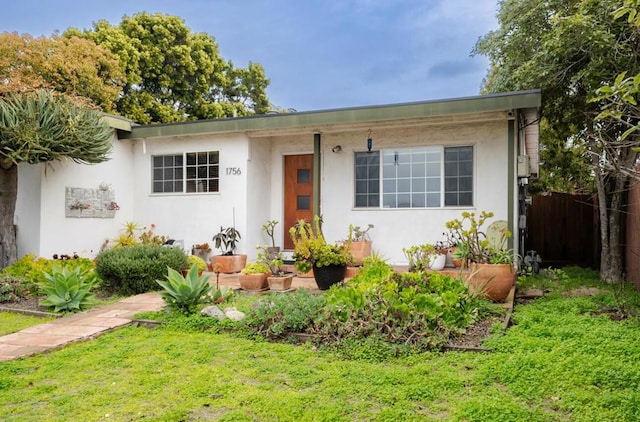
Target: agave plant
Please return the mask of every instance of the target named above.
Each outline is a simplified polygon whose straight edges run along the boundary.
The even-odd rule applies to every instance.
[[[155,280],[165,290],[159,293],[169,307],[187,313],[192,313],[197,305],[207,300],[213,288],[209,283],[210,274],[198,276],[198,267],[193,265],[185,276],[173,269],[168,267],[168,271],[167,280]]]
[[[76,267],[71,270],[65,267],[54,265],[51,273],[43,273],[45,281],[40,283],[39,287],[48,297],[39,303],[45,306],[54,308],[54,312],[62,312],[60,311],[74,312],[82,310],[89,306],[93,303],[94,295],[89,291],[97,284],[97,278],[93,271],[84,270],[80,267]]]

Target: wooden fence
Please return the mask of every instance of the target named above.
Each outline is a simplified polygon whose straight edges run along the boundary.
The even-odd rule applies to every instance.
[[[558,193],[553,194],[533,196],[532,203],[527,212],[527,220],[528,230],[525,242],[525,250],[534,250],[542,257],[542,267],[561,267],[567,265],[576,265],[598,269],[600,258],[600,242],[598,210],[595,201],[589,196]]]
[[[634,183],[630,188],[628,199],[628,203],[626,223],[625,258],[626,266],[626,280],[634,284],[640,291],[640,183]]]

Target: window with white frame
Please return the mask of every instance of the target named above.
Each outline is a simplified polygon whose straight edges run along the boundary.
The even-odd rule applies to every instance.
[[[430,208],[473,205],[473,146],[448,147],[436,146],[384,149],[380,151],[355,153],[355,208]]]
[[[180,154],[152,156],[152,162],[153,182],[152,193],[180,193],[219,192],[219,151],[210,151],[208,152],[191,152]]]

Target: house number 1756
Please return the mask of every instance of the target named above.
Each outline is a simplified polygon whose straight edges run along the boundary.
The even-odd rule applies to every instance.
[[[227,167],[226,170],[226,175],[241,175],[241,169],[237,167]]]

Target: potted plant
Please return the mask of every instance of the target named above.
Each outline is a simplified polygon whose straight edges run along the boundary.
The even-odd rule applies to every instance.
[[[276,220],[269,220],[264,224],[262,226],[262,230],[266,233],[270,240],[271,245],[268,249],[268,254],[274,254],[280,252],[280,247],[275,245],[275,237],[274,235],[275,231],[275,227],[279,222]]]
[[[268,266],[261,262],[254,262],[246,265],[240,272],[238,279],[240,286],[243,290],[256,291],[264,290],[268,287],[267,282],[267,278],[270,273]]]
[[[282,269],[283,261],[282,255],[279,250],[276,254],[271,252],[269,247],[265,245],[257,248],[261,251],[258,254],[258,262],[261,262],[267,265],[271,274],[267,278],[269,289],[275,291],[285,291],[290,289],[293,279],[293,272],[287,272]]]
[[[512,250],[505,250],[493,247],[482,227],[487,221],[495,215],[491,212],[482,211],[477,218],[474,212],[463,212],[460,219],[455,219],[447,222],[446,226],[454,237],[460,240],[458,244],[458,251],[461,245],[465,250],[456,254],[465,258],[471,263],[470,268],[471,272],[470,283],[473,289],[481,291],[491,300],[501,302],[507,298],[515,280],[515,272],[514,263],[515,255]],[[505,239],[511,236],[510,231],[506,230],[501,234]]]
[[[455,268],[459,268],[464,269],[468,267],[469,257],[469,248],[466,242],[460,240],[450,250],[451,255],[452,263]]]
[[[450,245],[445,241],[439,241],[434,244],[434,253],[431,257],[429,263],[429,267],[431,270],[440,271],[446,266],[447,261],[447,257],[449,253]]]
[[[186,274],[189,270],[191,267],[196,266],[198,269],[198,275],[202,275],[202,274],[206,268],[207,270],[207,265],[205,261],[201,258],[195,255],[188,255],[187,258],[187,263],[188,267],[182,271],[183,275],[186,276]]]
[[[199,257],[207,263],[210,261],[210,257],[212,250],[209,244],[205,242],[205,243],[200,244],[196,244],[192,246],[192,255]]]
[[[426,243],[428,244],[412,246],[408,248],[403,248],[403,252],[408,261],[409,267],[409,271],[413,272],[431,270],[439,271],[443,269],[446,259],[446,251],[442,254],[442,247],[438,248],[434,245]]]
[[[212,267],[217,264],[221,273],[238,273],[246,264],[247,254],[234,254],[241,236],[238,230],[234,227],[229,227],[225,228],[221,226],[220,230],[212,239],[216,248],[221,251],[221,255],[216,255],[211,258]]]
[[[295,259],[295,268],[304,273],[312,268],[315,280],[320,290],[326,290],[332,285],[342,281],[345,275],[347,267],[353,260],[350,250],[350,239],[341,243],[331,244],[327,243],[321,231],[320,222],[320,217],[315,215],[313,224],[301,220],[289,230],[294,246],[293,258]]]
[[[350,225],[349,228],[350,252],[353,257],[353,265],[360,266],[363,264],[363,259],[371,256],[372,242],[368,233],[375,226],[372,224],[368,224],[366,229],[361,229],[360,226],[356,226]]]

